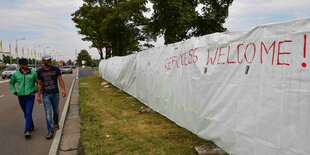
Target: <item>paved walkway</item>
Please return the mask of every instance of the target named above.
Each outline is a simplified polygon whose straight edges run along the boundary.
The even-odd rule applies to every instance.
[[[70,105],[66,119],[63,132],[61,139],[59,148],[58,153],[60,155],[71,155],[82,154],[83,152],[82,148],[80,145],[80,139],[81,133],[80,129],[81,125],[80,124],[79,107],[78,103],[79,99],[79,81],[80,80],[76,79],[74,87],[71,98]]]
[[[50,151],[50,155],[53,155],[57,153],[59,155],[77,155],[75,154],[83,155],[84,151],[80,141],[81,133],[81,126],[80,121],[81,121],[79,113],[79,103],[78,105],[79,99],[79,77],[85,77],[94,75],[94,73],[89,69],[79,69],[74,86],[72,91],[71,98],[69,106],[68,111],[63,129],[63,132],[60,139],[60,143],[57,151],[53,151],[53,150]]]

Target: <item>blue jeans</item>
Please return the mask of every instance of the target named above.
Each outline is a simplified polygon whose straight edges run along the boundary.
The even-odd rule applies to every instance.
[[[59,107],[58,109],[59,103],[59,93],[55,93],[57,94],[42,94],[42,96],[45,112],[47,126],[48,132],[54,132],[54,125],[58,125],[59,121]],[[53,121],[52,118],[52,109],[53,111]]]
[[[31,128],[35,128],[34,127],[32,116],[32,113],[34,104],[35,96],[31,95],[28,95],[24,96],[19,96],[18,98],[21,109],[22,108],[24,115],[24,117],[26,121],[25,127],[25,131],[23,132],[31,132]]]

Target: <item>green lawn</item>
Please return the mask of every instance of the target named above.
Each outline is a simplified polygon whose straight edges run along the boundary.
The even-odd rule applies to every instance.
[[[158,113],[140,113],[141,107],[146,107],[146,106],[134,98],[114,87],[105,88],[101,84],[104,80],[97,76],[91,76],[93,77],[81,78],[80,81],[80,98],[79,102],[81,110],[82,128],[82,144],[86,154],[127,154],[183,154],[185,155],[196,154],[194,147],[204,145],[212,145],[212,143],[202,139],[174,123]]]

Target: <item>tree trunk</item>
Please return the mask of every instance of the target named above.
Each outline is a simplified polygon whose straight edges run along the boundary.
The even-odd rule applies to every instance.
[[[102,49],[101,48],[97,48],[98,52],[100,56],[100,60],[104,59]]]

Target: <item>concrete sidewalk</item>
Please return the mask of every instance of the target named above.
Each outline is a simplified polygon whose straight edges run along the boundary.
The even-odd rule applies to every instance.
[[[80,143],[81,132],[80,128],[81,128],[79,112],[79,103],[78,105],[79,97],[79,79],[76,79],[72,93],[70,104],[65,123],[63,128],[63,132],[61,137],[60,144],[58,150],[58,154],[61,155],[68,155],[85,154],[82,152],[84,152]]]

